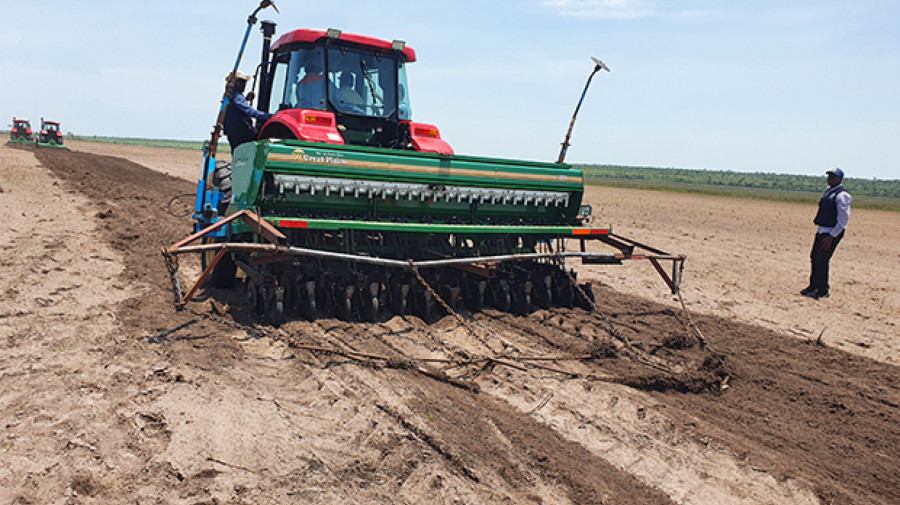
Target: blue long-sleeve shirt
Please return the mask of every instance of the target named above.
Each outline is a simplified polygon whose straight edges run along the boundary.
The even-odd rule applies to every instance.
[[[242,113],[247,116],[257,119],[261,119],[266,122],[272,115],[268,113],[259,111],[253,108],[242,93],[235,91],[232,97],[229,107],[234,106]]]
[[[242,143],[255,140],[259,133],[253,124],[252,119],[256,119],[262,122],[267,121],[271,116],[271,114],[259,111],[253,108],[241,92],[235,91],[232,96],[227,109],[223,125],[225,134],[228,138],[232,150]]]

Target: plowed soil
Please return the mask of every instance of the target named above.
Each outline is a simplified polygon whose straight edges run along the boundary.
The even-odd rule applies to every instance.
[[[797,300],[792,279],[779,278],[783,285],[717,292],[717,282],[758,270],[756,284],[764,284],[779,260],[767,255],[751,266],[738,261],[692,272],[689,258],[685,290],[690,316],[648,276],[629,265],[620,271],[581,269],[581,277],[595,279],[596,311],[552,309],[522,317],[491,311],[427,323],[411,316],[375,323],[349,323],[336,320],[292,321],[276,329],[246,312],[241,289],[203,291],[187,312],[173,309],[171,285],[160,250],[189,234],[190,222],[166,212],[171,197],[194,191],[198,153],[75,143],[71,151],[0,146],[0,276],[0,504],[93,503],[264,504],[286,503],[747,504],[900,504],[900,370],[897,366],[897,283],[860,295],[836,273],[829,301]],[[670,205],[694,210],[693,226],[660,234],[694,234],[718,251],[740,251],[736,244],[772,244],[723,221],[720,200],[666,195]],[[598,189],[604,218],[619,212],[633,220],[621,223],[620,233],[646,210],[627,212],[624,201],[649,198],[666,210],[662,196]],[[832,264],[837,271],[855,247],[884,248],[877,236],[847,234]],[[790,237],[792,220],[779,233],[787,251],[802,250],[807,238]],[[180,262],[183,282],[199,273],[199,261],[185,256]],[[737,201],[734,206],[770,205],[767,215],[790,214],[784,204]],[[676,252],[687,252],[660,242],[652,230],[640,239]],[[881,267],[883,276],[897,271],[895,252]],[[833,315],[867,314],[856,324]],[[897,227],[895,215],[885,218],[887,231]]]

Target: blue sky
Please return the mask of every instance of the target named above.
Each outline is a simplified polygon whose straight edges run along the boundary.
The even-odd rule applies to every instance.
[[[605,0],[385,1],[276,1],[281,13],[268,10],[259,17],[277,22],[279,34],[300,27],[333,28],[389,39],[403,39],[417,51],[419,60],[409,68],[414,120],[436,124],[457,153],[555,161],[570,118],[592,66],[590,56],[601,58],[613,72],[597,74],[579,115],[566,161],[575,162],[807,174],[816,175],[838,165],[851,177],[900,179],[900,2],[884,0],[822,1]],[[230,70],[255,0],[146,1],[98,0],[25,2],[0,0],[0,9],[6,21],[0,31],[1,118],[53,118],[74,133],[201,140],[209,136],[226,74]],[[260,34],[254,28],[242,68],[249,73],[259,58]]]

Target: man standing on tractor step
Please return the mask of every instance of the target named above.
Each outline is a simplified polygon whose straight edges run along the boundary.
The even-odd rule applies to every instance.
[[[256,140],[259,132],[251,120],[255,118],[263,123],[270,118],[271,114],[259,111],[252,107],[243,93],[250,76],[239,72],[227,75],[226,79],[232,91],[230,95],[230,100],[225,115],[223,127],[233,153],[237,146],[243,143]]]
[[[843,237],[850,215],[851,195],[843,188],[842,183],[845,174],[839,167],[826,171],[828,187],[820,201],[818,211],[813,221],[818,227],[810,255],[811,261],[811,272],[809,286],[801,291],[801,295],[816,299],[829,297],[829,266],[830,260],[837,246]]]

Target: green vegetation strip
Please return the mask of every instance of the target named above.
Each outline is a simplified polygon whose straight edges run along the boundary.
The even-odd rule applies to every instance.
[[[679,192],[802,203],[816,203],[825,187],[825,176],[814,176],[762,173],[745,173],[721,171],[603,165],[578,165],[584,171],[586,184]],[[843,184],[853,196],[853,208],[863,208],[900,211],[900,180],[861,179],[848,177]]]

